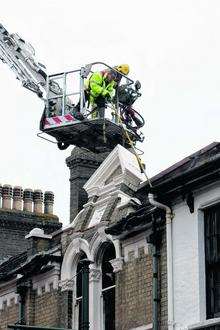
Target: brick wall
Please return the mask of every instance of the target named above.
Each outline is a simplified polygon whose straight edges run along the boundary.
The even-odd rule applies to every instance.
[[[166,242],[166,233],[164,229],[162,236],[162,241],[160,251],[159,272],[160,293],[160,309],[159,318],[160,330],[167,330],[168,328],[167,322],[168,320],[168,311],[167,290],[167,263]]]
[[[55,216],[45,216],[47,215],[38,216],[34,214],[29,214],[28,212],[0,210],[0,260],[1,260],[7,257],[16,255],[26,250],[28,246],[28,243],[25,237],[32,229],[36,227],[44,229],[45,233],[50,233],[55,231],[61,228],[62,224],[58,222],[58,218]]]
[[[66,291],[62,291],[60,295],[60,327],[68,329],[72,329],[72,320],[73,314],[72,316],[73,308],[73,294],[71,290],[64,290]]]
[[[14,324],[17,320],[18,322],[18,304],[15,304],[15,301],[14,303],[7,307],[0,310],[0,330],[6,330],[8,324]]]
[[[60,313],[59,309],[60,305],[60,295],[57,289],[52,292],[47,292],[39,296],[35,296],[34,307],[34,325],[41,326],[54,327],[58,327],[60,322]]]
[[[152,322],[152,260],[150,256],[143,253],[143,249],[139,254],[139,258],[133,260],[134,256],[131,252],[129,255],[130,260],[124,264],[123,270],[117,274],[116,281],[116,330],[128,330],[139,326],[148,324]]]
[[[25,313],[26,321],[27,325],[43,326],[54,327],[60,327],[60,294],[58,290],[54,290],[50,292],[45,292],[38,297],[35,290],[30,291],[32,292],[28,292],[26,299]],[[13,303],[9,306],[5,307],[0,311],[0,330],[6,330],[8,324],[13,324],[18,321],[18,303]]]

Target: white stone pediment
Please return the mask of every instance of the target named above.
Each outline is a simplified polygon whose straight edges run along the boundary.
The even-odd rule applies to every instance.
[[[120,145],[117,145],[114,149],[109,155],[103,162],[86,183],[84,187],[90,197],[94,195],[100,196],[101,195],[112,192],[122,183],[124,183],[133,190],[135,191],[140,183],[145,180],[144,176],[141,172],[135,155]]]

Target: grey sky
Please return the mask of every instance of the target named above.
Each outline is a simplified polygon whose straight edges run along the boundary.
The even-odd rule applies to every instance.
[[[23,0],[15,1],[9,0],[0,4],[0,21],[11,33],[16,32],[35,47],[37,59],[46,65],[49,73],[77,68],[84,64],[99,60],[114,65],[118,63],[129,63],[131,67],[131,77],[142,82],[142,97],[135,107],[144,115],[147,122],[144,132],[147,140],[140,146],[145,152],[144,158],[149,176],[157,173],[185,156],[214,141],[219,140],[220,104],[220,44],[219,40],[220,22],[220,1],[187,0],[121,1],[56,1],[46,0],[30,1]],[[1,112],[1,160],[0,164],[1,182],[46,190],[54,190],[56,197],[56,212],[64,223],[68,223],[69,211],[69,172],[65,164],[65,158],[70,154],[71,148],[63,152],[58,150],[53,144],[47,143],[37,137],[39,121],[43,108],[41,101],[33,94],[22,87],[8,67],[0,62]]]

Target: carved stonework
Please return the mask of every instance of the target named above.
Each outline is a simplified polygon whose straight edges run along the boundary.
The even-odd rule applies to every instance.
[[[92,281],[96,281],[98,282],[100,280],[101,276],[101,270],[93,268],[90,269],[89,280]]]
[[[69,290],[67,291],[71,290],[69,291],[73,290],[75,284],[74,279],[70,279],[70,280],[59,281],[59,287],[61,287],[61,291],[65,291]]]
[[[110,262],[113,268],[113,272],[116,273],[122,270],[123,266],[123,258],[121,257],[122,258],[118,258],[111,260],[110,261]]]

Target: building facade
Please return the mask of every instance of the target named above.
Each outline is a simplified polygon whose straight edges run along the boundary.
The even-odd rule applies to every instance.
[[[165,330],[208,329],[217,330],[220,324],[219,313],[220,300],[218,279],[220,275],[218,247],[220,212],[220,143],[213,143],[162,172],[151,179],[152,188],[141,173],[135,156],[130,152],[119,145],[108,155],[97,155],[76,149],[67,160],[67,164],[70,169],[71,204],[70,213],[70,224],[62,230],[52,214],[50,220],[34,223],[33,219],[42,219],[50,215],[19,211],[32,219],[33,227],[23,231],[23,244],[18,253],[12,253],[10,258],[5,253],[0,266],[0,326],[2,330],[7,328],[7,324],[22,323],[32,326],[67,328],[76,330],[81,329],[82,303],[83,264],[86,259],[89,263],[89,276],[87,283],[89,290],[89,314],[90,330],[137,330],[158,329]],[[18,211],[8,210],[3,207],[2,212],[14,213]],[[52,227],[44,227],[50,223]]]

